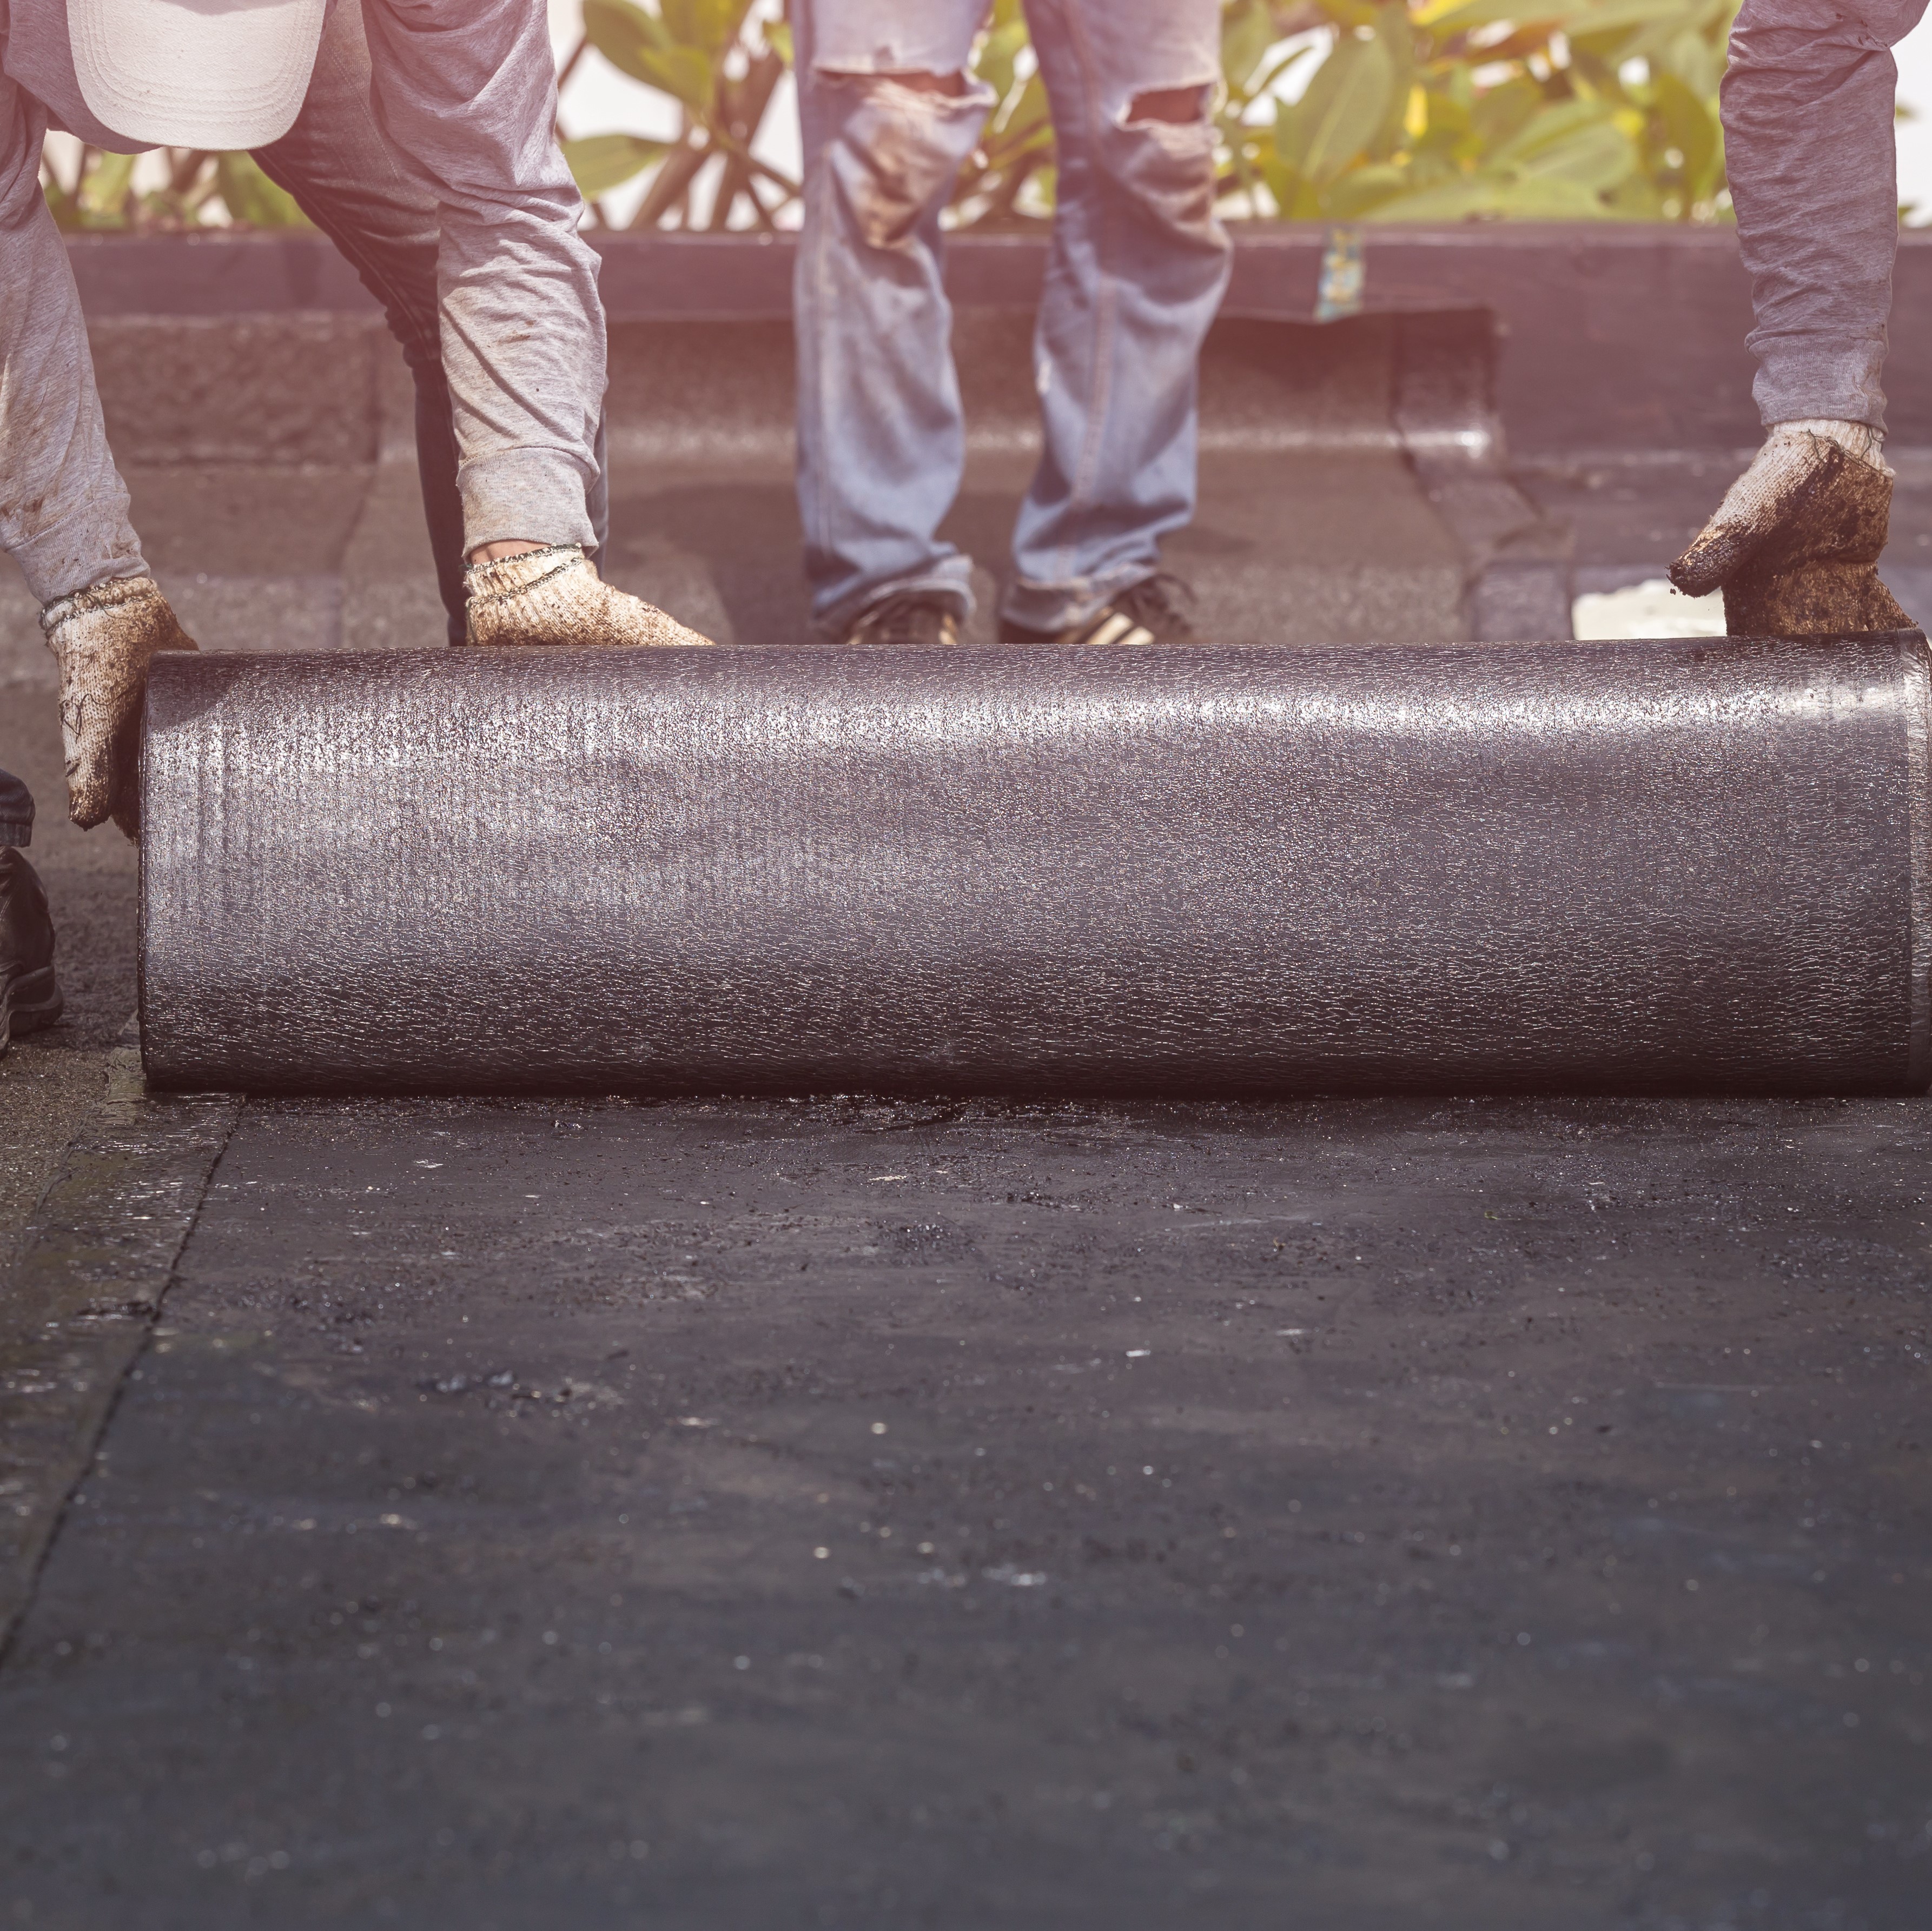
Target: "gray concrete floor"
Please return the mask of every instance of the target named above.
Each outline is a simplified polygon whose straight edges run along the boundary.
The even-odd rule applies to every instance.
[[[1660,577],[1691,541],[1728,485],[1744,469],[1751,450],[1593,457],[1544,462],[1521,473],[1520,481],[1546,514],[1568,523],[1574,532],[1573,577],[1576,592],[1600,592]],[[1924,622],[1932,621],[1932,450],[1905,448],[1887,451],[1897,472],[1889,543],[1881,574],[1907,610]]]
[[[1234,1107],[926,1105],[812,1102],[250,1103],[214,1174],[164,1312],[64,1523],[0,1679],[0,1924],[81,1927],[934,1926],[1713,1927],[1916,1931],[1932,1867],[1932,1543],[1926,1513],[1929,1117],[1922,1103],[1448,1101]],[[133,478],[157,563],[208,645],[431,643],[438,629],[406,464],[152,469]],[[1312,463],[1228,459],[1172,561],[1197,582],[1210,633],[1242,637],[1453,634],[1460,562],[1394,454],[1368,447]],[[10,1236],[88,1099],[131,1001],[133,856],[117,835],[46,824],[36,846],[62,921],[70,1021],[0,1063]],[[624,455],[612,575],[740,642],[796,634],[795,524],[778,475],[714,460],[669,474]],[[58,805],[49,670],[18,589],[0,592],[0,756]],[[1019,457],[978,457],[958,524],[978,554],[997,558]]]

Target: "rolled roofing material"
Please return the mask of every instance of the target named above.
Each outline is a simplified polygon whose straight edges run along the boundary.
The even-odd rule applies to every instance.
[[[148,1078],[161,1087],[265,1090],[938,1090],[1220,1094],[1528,1090],[1916,1091],[1932,1076],[1928,646],[1910,631],[1831,639],[1224,649],[463,651],[358,655],[162,655],[154,661],[144,746],[141,1029]]]

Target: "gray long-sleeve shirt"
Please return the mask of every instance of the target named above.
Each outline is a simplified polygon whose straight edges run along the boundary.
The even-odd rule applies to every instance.
[[[1840,418],[1885,427],[1881,373],[1886,352],[1898,227],[1894,126],[1897,71],[1890,49],[1918,22],[1927,0],[1745,0],[1732,30],[1722,99],[1727,166],[1744,262],[1753,278],[1754,327],[1748,340],[1760,365],[1754,391],[1766,424],[1810,418]]]
[[[360,0],[370,62],[370,110],[390,161],[427,187],[438,205],[441,352],[455,417],[466,548],[504,537],[588,544],[596,540],[585,507],[604,386],[605,338],[595,254],[576,232],[583,205],[554,139],[555,88],[545,8],[536,0]],[[16,557],[41,601],[145,568],[103,429],[76,288],[38,181],[41,139],[49,123],[112,151],[140,150],[92,115],[78,88],[61,0],[0,0],[0,544]]]

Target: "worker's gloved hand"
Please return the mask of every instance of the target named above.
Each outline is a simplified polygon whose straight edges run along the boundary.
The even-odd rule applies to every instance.
[[[604,583],[581,546],[554,545],[465,567],[467,640],[470,645],[538,645],[607,646],[706,646],[711,640],[682,625],[659,609]]]
[[[1810,418],[1778,424],[1706,527],[1669,572],[1678,589],[1695,596],[1724,588],[1727,628],[1733,636],[1828,634],[1910,628],[1911,621],[1878,579],[1875,566],[1887,541],[1893,473],[1882,460],[1881,433],[1862,422]]]
[[[149,661],[160,650],[196,650],[154,579],[146,576],[106,580],[47,604],[40,613],[40,627],[60,666],[60,707],[70,818],[82,829],[91,829],[110,816],[131,840],[139,836],[138,763],[140,727]]]

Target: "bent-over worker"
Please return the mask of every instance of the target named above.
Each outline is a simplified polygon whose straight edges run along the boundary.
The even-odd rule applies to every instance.
[[[0,543],[20,564],[58,661],[70,816],[85,827],[112,817],[136,833],[135,753],[148,661],[160,649],[193,649],[147,567],[104,430],[76,284],[38,181],[43,136],[50,124],[121,153],[163,144],[250,151],[345,253],[382,306],[414,372],[423,492],[453,642],[624,644],[704,643],[657,610],[602,583],[587,553],[603,544],[601,446],[606,346],[594,254],[576,232],[583,205],[555,140],[555,78],[544,9],[518,0],[235,0],[206,8],[143,0],[0,0]]]

